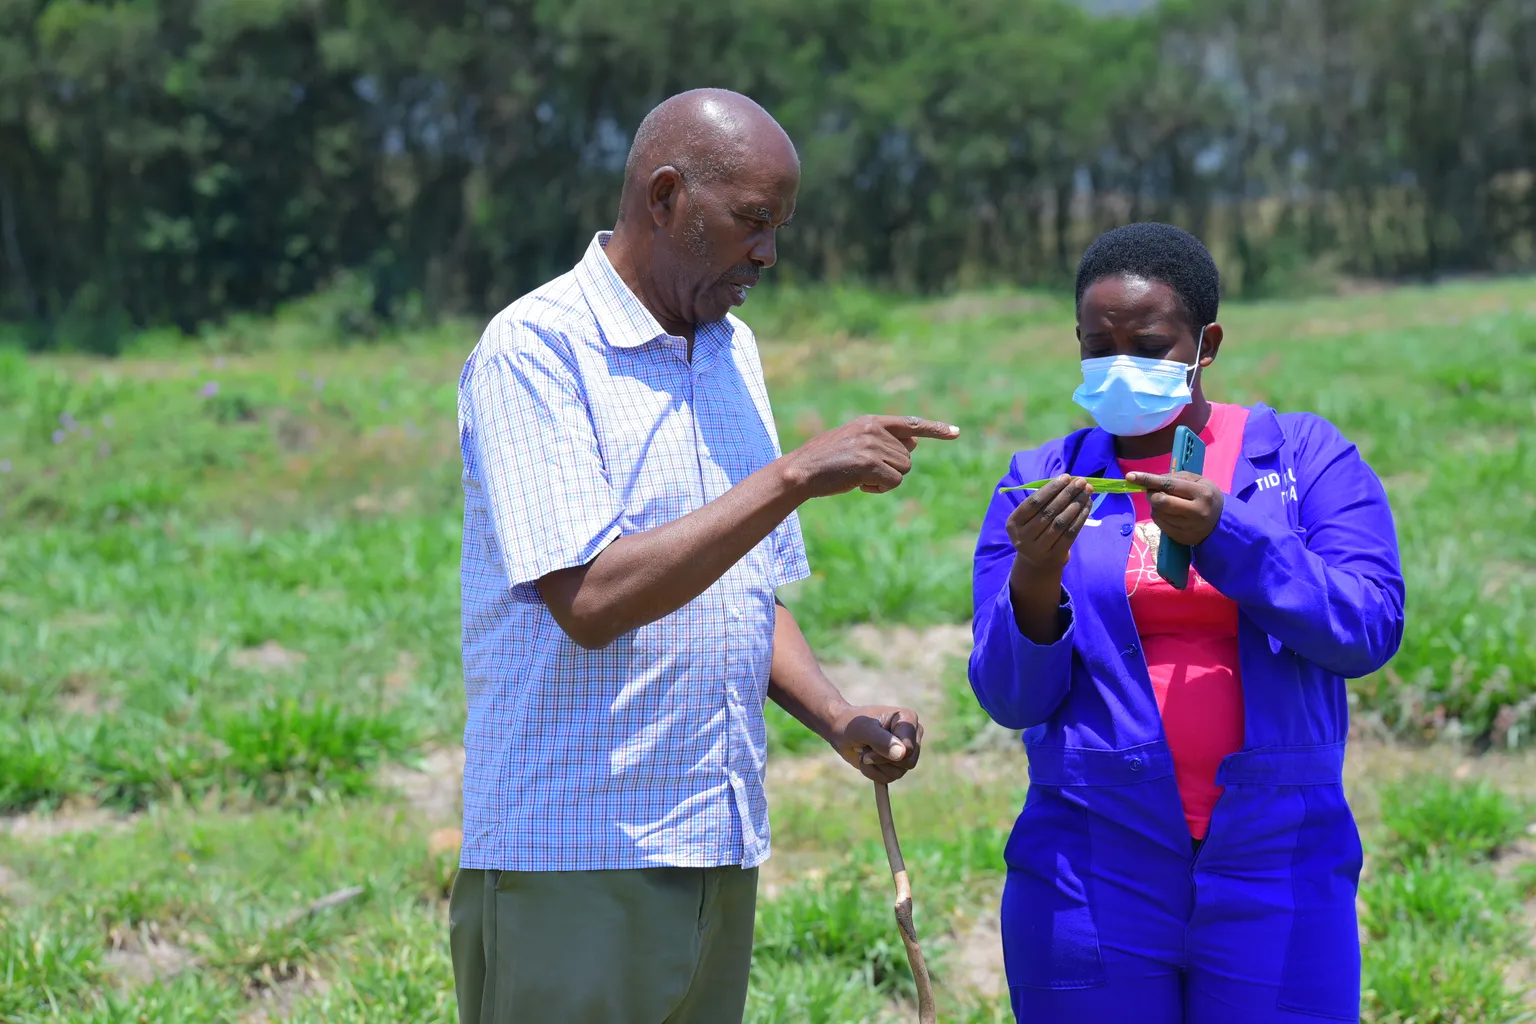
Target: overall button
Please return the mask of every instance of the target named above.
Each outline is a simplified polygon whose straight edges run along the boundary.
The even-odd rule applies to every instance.
[[[1143,760],[1139,757],[1133,757],[1129,763],[1130,770],[1133,772],[1140,772],[1143,766]]]
[[[1127,657],[1134,657],[1138,652],[1138,648],[1136,644],[1132,643],[1125,648],[1123,654]]]
[[[1120,528],[1120,532],[1122,536],[1129,536],[1133,531],[1135,527],[1131,524],[1127,523],[1122,525]]]

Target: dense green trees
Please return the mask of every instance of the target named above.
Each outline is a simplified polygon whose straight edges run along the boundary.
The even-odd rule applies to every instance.
[[[784,237],[785,274],[929,289],[990,280],[1057,281],[1094,230],[1128,218],[1170,218],[1203,233],[1218,251],[1234,290],[1270,290],[1317,266],[1376,276],[1500,269],[1536,263],[1536,0],[1171,0],[1132,16],[1100,17],[1066,0],[148,0],[0,0],[0,318],[43,326],[39,336],[107,346],[127,323],[188,327],[235,310],[257,310],[347,277],[377,314],[491,310],[572,261],[591,232],[610,221],[629,131],[657,98],[689,86],[715,83],[752,93],[780,117],[802,148],[807,176],[795,225]]]

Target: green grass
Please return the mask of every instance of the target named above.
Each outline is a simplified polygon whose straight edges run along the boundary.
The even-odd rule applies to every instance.
[[[0,355],[0,812],[64,813],[95,807],[137,816],[120,828],[0,836],[0,1021],[235,1021],[273,985],[294,1000],[290,1019],[306,1023],[452,1021],[443,902],[453,856],[426,850],[424,821],[451,817],[451,807],[409,808],[380,782],[379,769],[458,742],[464,719],[458,657],[459,497],[454,382],[480,325],[447,325],[369,346],[333,347],[328,322],[295,311],[270,324],[242,320],[188,348],[146,338],[116,362]],[[1357,442],[1392,494],[1409,582],[1409,633],[1391,667],[1352,686],[1356,718],[1409,740],[1446,735],[1501,749],[1531,745],[1536,705],[1536,282],[1517,280],[1306,302],[1235,305],[1224,316],[1228,340],[1206,383],[1213,398],[1322,412]],[[819,651],[848,658],[847,627],[966,621],[974,531],[1011,453],[1087,422],[1068,398],[1077,381],[1070,308],[1055,297],[991,294],[920,303],[854,291],[766,292],[745,309],[759,333],[785,447],[863,412],[917,413],[961,424],[961,441],[920,447],[915,471],[896,494],[820,500],[802,511],[814,577],[785,596]],[[1526,955],[1519,915],[1531,872],[1508,870],[1529,811],[1497,787],[1429,780],[1380,793],[1381,825],[1366,829],[1366,1019],[1373,1024],[1518,1020],[1518,990],[1505,968]],[[868,786],[836,764],[827,773],[774,788],[775,894],[763,902],[749,1019],[755,1022],[905,1020],[910,986],[889,908],[890,888]],[[917,892],[917,920],[952,1021],[1006,1021],[1006,1000],[969,988],[961,952],[966,931],[996,907],[1003,841],[1024,793],[1022,753],[978,743],[986,725],[956,660],[923,712],[934,732],[922,769],[897,791],[897,813]],[[169,943],[198,965],[159,981],[136,978],[120,964],[151,941]],[[819,753],[821,742],[773,708],[769,739],[776,756]],[[360,883],[364,897],[313,917],[292,916],[322,894]]]
[[[278,699],[324,691],[355,712],[397,703],[421,735],[451,736],[459,726],[456,662],[458,495],[453,381],[474,330],[467,327],[402,345],[350,350],[281,349],[249,355],[152,358],[106,363],[0,355],[1,516],[18,527],[0,539],[0,722],[48,719],[77,692],[171,722],[205,708],[247,704],[253,688]],[[1359,711],[1410,737],[1448,730],[1504,746],[1524,743],[1536,709],[1536,490],[1536,284],[1518,281],[1344,300],[1234,306],[1225,318],[1229,340],[1206,380],[1213,397],[1322,412],[1357,442],[1392,493],[1410,586],[1410,628],[1391,668],[1355,685]],[[1076,372],[1069,311],[1056,301],[884,304],[873,321],[863,297],[789,294],[750,314],[764,331],[833,330],[830,340],[764,342],[785,445],[865,411],[914,411],[962,423],[962,441],[922,447],[915,472],[895,496],[850,495],[809,505],[803,515],[815,575],[789,596],[815,642],[825,649],[848,624],[964,621],[969,614],[969,555],[981,514],[1011,452],[1087,422],[1069,399]],[[242,650],[273,642],[305,658],[282,673],[261,673],[231,662]],[[20,800],[47,800],[62,782],[23,764],[9,772]],[[386,684],[403,655],[416,666],[404,684]]]
[[[1409,587],[1409,630],[1391,668],[1355,685],[1360,710],[1405,737],[1449,732],[1508,747],[1529,741],[1535,712],[1536,626],[1536,369],[1536,283],[1517,281],[1357,299],[1233,306],[1223,318],[1228,338],[1205,383],[1212,398],[1321,413],[1347,434],[1386,483],[1393,502]],[[860,621],[963,621],[969,613],[969,554],[980,518],[1012,452],[1089,423],[1068,397],[1078,380],[1069,309],[955,323],[920,306],[895,319],[881,343],[851,340],[770,354],[770,365],[783,368],[774,399],[787,445],[864,410],[911,412],[959,423],[967,432],[959,443],[926,445],[917,452],[917,471],[895,496],[851,495],[812,505],[803,513],[815,576],[792,599],[817,631]]]
[[[827,976],[859,979],[861,989],[871,997],[911,995],[914,991],[902,944],[890,921],[889,876],[882,876],[880,866],[854,860],[840,865],[830,876],[793,886],[760,909],[754,954],[766,962],[812,968]]]
[[[1438,778],[1420,779],[1412,787],[1392,788],[1383,797],[1382,820],[1392,838],[1392,851],[1401,859],[1450,858],[1460,861],[1475,861],[1488,858],[1514,842],[1522,833],[1527,816],[1503,793],[1484,780],[1463,785]]]
[[[69,719],[56,724],[38,718],[0,726],[0,811],[54,806],[71,797],[85,796],[104,806],[128,810],[142,809],[158,799],[218,797],[235,803],[294,803],[355,795],[369,789],[371,771],[387,759],[399,758],[412,748],[411,738],[395,713],[363,714],[350,711],[324,697],[307,701],[269,698],[249,708],[225,712],[205,708],[201,718],[172,722],[137,711],[124,711],[92,721]]]
[[[0,978],[6,982],[0,989],[0,1012],[6,1020],[36,1012],[57,1012],[74,1001],[75,995],[97,982],[100,975],[99,950],[85,931],[68,918],[45,921],[38,918],[10,917],[0,921]]]
[[[1484,784],[1453,785],[1440,778],[1401,783],[1384,794],[1382,856],[1362,887],[1362,922],[1369,940],[1364,947],[1364,1002],[1371,1020],[1396,1024],[1451,1024],[1527,1020],[1518,991],[1506,982],[1505,963],[1526,955],[1530,938],[1517,920],[1523,894],[1515,882],[1499,878],[1488,858],[1518,837],[1525,817],[1508,797]]]
[[[977,702],[969,682],[967,659],[950,659],[942,675],[943,716],[944,732],[935,745],[938,749],[965,750],[971,747],[989,726],[990,718]]]

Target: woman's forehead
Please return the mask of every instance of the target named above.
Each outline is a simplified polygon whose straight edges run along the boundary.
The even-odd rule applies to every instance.
[[[1180,316],[1180,309],[1177,294],[1167,283],[1135,275],[1119,275],[1099,279],[1084,292],[1079,314],[1082,320],[1142,321]]]

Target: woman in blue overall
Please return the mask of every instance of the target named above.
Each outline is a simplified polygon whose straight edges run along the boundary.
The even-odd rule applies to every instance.
[[[1355,904],[1362,847],[1341,783],[1348,718],[1345,680],[1382,668],[1400,644],[1405,600],[1394,527],[1384,489],[1350,442],[1318,415],[1208,403],[1201,383],[1222,345],[1217,267],[1199,240],[1167,225],[1136,224],[1101,235],[1083,256],[1077,279],[1077,319],[1084,383],[1073,396],[1100,424],[1015,455],[1000,488],[1051,478],[1040,490],[996,494],[985,517],[975,556],[972,685],[981,705],[1000,725],[1025,730],[1031,786],[1007,848],[1001,931],[1014,1014],[1022,1024],[1255,1024],[1359,1019],[1360,963]],[[1174,429],[1183,423],[1207,442],[1205,476],[1168,473]],[[1189,584],[1177,591],[1154,572],[1160,533],[1194,549]],[[1095,493],[1084,477],[1124,477],[1147,488],[1146,494]]]

